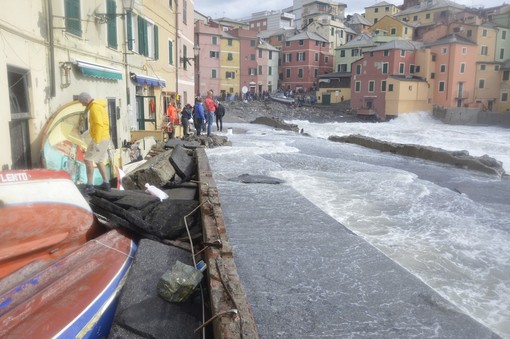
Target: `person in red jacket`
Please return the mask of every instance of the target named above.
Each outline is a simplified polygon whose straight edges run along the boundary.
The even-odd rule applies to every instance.
[[[215,117],[215,113],[216,107],[215,102],[213,98],[213,92],[214,91],[210,90],[207,92],[207,96],[204,102],[205,110],[206,114],[207,128],[207,136],[210,136],[213,124]]]

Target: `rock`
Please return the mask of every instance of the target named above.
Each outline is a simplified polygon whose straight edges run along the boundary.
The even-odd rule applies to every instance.
[[[299,132],[299,128],[297,125],[293,124],[285,123],[287,122],[278,119],[266,117],[259,117],[250,123],[259,124],[261,124],[273,127],[279,129],[293,131],[297,133]]]
[[[194,183],[194,187],[176,187],[169,189],[164,189],[163,191],[169,195],[169,199],[172,200],[196,200],[198,199],[197,194],[198,190],[198,186]]]
[[[158,295],[169,302],[182,302],[186,301],[193,291],[203,278],[203,275],[201,271],[192,266],[184,264],[177,260],[173,267],[163,274],[160,279],[157,286]]]
[[[232,179],[228,179],[231,181],[238,181],[244,183],[254,183],[273,184],[279,184],[284,182],[286,181],[276,178],[267,176],[259,175],[242,174],[236,178]]]
[[[140,189],[144,189],[145,183],[148,183],[157,187],[160,187],[170,180],[175,175],[176,171],[169,161],[172,151],[170,150],[159,154],[151,158],[145,163],[134,170],[125,176],[122,181],[123,187],[127,190]]]
[[[193,154],[189,154],[187,150],[181,145],[177,145],[173,150],[170,157],[170,162],[178,175],[181,177],[182,181],[188,181],[195,173],[196,164],[193,157]]]
[[[167,148],[174,148],[177,146],[183,146],[186,142],[185,140],[177,138],[173,138],[175,139],[168,139],[166,142],[164,147]]]

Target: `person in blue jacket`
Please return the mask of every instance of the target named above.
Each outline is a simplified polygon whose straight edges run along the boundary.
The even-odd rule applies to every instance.
[[[194,118],[195,122],[195,127],[197,134],[197,135],[201,135],[201,132],[203,128],[203,125],[205,121],[205,115],[204,108],[202,104],[202,99],[198,96],[195,100],[195,105],[193,109]]]

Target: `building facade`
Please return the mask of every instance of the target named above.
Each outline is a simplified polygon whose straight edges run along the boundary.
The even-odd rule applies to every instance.
[[[368,50],[363,54],[363,58],[353,63],[351,90],[351,107],[362,115],[376,116],[380,120],[385,120],[391,116],[396,116],[401,113],[407,113],[432,107],[428,97],[428,86],[425,79],[416,76],[418,64],[416,58],[417,52],[421,47],[421,43],[404,40],[394,40]],[[403,98],[405,92],[407,104],[403,103],[400,107],[394,102],[395,98]],[[399,111],[405,107],[406,111]]]
[[[388,16],[393,16],[399,12],[399,8],[396,6],[385,1],[383,1],[370,6],[365,7],[365,19],[369,21],[370,23],[374,24],[380,21],[383,17]]]
[[[219,95],[222,100],[232,100],[240,94],[240,43],[239,39],[225,32],[223,32],[221,40],[220,65],[221,72],[220,73],[220,78],[221,82]]]
[[[195,23],[195,44],[200,48],[199,53],[195,61],[197,65],[198,69],[195,76],[196,94],[198,96],[205,96],[208,90],[212,90],[216,95],[221,92],[221,79],[220,75],[221,65],[220,55],[221,41],[223,31],[220,25],[212,21],[207,22],[198,19]]]
[[[333,55],[329,51],[329,41],[314,33],[305,31],[294,35],[287,36],[281,52],[281,60],[280,77],[282,90],[291,90],[295,92],[315,90],[318,82],[318,75],[331,73],[333,69]]]

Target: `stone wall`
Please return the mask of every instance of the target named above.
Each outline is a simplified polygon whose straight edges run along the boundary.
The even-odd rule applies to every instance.
[[[510,112],[497,112],[481,111],[477,108],[467,108],[463,107],[455,108],[446,108],[435,106],[433,109],[433,116],[445,123],[457,125],[492,125],[504,127],[510,127]]]

